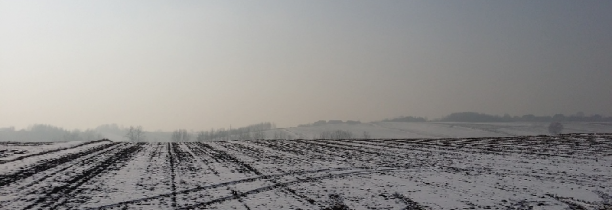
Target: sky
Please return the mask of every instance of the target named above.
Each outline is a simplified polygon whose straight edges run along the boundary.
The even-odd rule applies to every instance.
[[[401,116],[419,116],[434,119],[455,112],[470,111],[501,115],[545,115],[578,113],[612,116],[612,0],[543,0],[489,1],[385,0],[381,1],[341,0],[284,1],[278,0],[246,1],[139,1],[99,0],[87,1],[18,1],[0,0],[0,127],[14,126],[20,128],[39,123],[74,129],[92,128],[101,124],[140,125],[146,130],[171,131],[175,129],[206,130],[231,126],[238,127],[261,122],[274,122],[280,128],[329,119],[372,121]]]

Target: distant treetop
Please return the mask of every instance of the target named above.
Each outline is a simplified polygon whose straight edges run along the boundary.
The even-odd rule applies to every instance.
[[[397,118],[387,119],[383,120],[383,122],[426,122],[427,120],[426,118],[420,117],[407,116],[407,117],[402,116]]]
[[[506,114],[504,116],[492,115],[474,112],[460,112],[454,113],[435,121],[452,122],[552,122],[550,121],[560,122],[612,122],[612,117],[602,117],[601,115],[595,114],[591,116],[586,116],[581,111],[574,115],[568,116],[563,115],[565,114],[556,114],[552,116],[536,116],[532,114],[527,114],[520,117],[518,116],[511,117],[510,115]]]

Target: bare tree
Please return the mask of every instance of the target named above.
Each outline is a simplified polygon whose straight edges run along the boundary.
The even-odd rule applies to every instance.
[[[277,130],[274,134],[274,139],[281,139],[286,140],[290,139],[290,136],[285,132],[281,130]]]
[[[557,122],[553,122],[549,125],[548,129],[551,134],[556,135],[560,134],[561,133],[563,129],[563,125],[561,123]]]
[[[144,132],[141,125],[136,127],[130,126],[126,135],[126,136],[130,141],[134,142],[143,141],[144,139]]]
[[[175,142],[184,141],[189,141],[191,137],[191,136],[187,130],[185,129],[181,129],[174,131],[171,138],[172,138],[171,140]]]
[[[369,132],[367,131],[363,131],[363,139],[371,139],[371,136]]]
[[[262,131],[256,131],[253,135],[253,139],[265,139],[265,137],[266,137],[264,132]]]
[[[230,129],[221,128],[217,130],[213,129],[209,131],[201,131],[197,133],[196,137],[197,141],[220,140],[224,140],[239,139],[243,140],[252,139],[264,139],[266,136],[264,132],[271,129],[275,127],[274,123],[267,122],[256,124],[250,125],[245,127],[235,128],[230,125]]]
[[[208,138],[208,133],[205,131],[202,131],[198,132],[196,139],[198,141],[203,142],[201,141],[206,141]]]
[[[320,133],[320,139],[331,139],[335,140],[346,139],[352,139],[353,137],[353,136],[352,132],[348,131],[338,130],[334,131],[324,131]]]

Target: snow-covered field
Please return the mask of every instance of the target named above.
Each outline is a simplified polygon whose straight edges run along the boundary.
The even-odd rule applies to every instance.
[[[7,153],[0,163],[0,209],[465,209],[612,209],[612,134],[574,134],[564,136],[461,138],[349,140],[266,140],[164,143],[136,143],[101,141],[74,144],[48,143],[35,145],[1,144],[3,149],[20,148],[25,154]],[[393,127],[382,124],[383,129],[406,131],[406,127]],[[456,129],[465,130],[467,136],[472,127],[455,125]],[[419,128],[420,135],[429,135],[424,128]],[[473,128],[479,130],[490,128]]]
[[[18,158],[26,158],[32,155],[40,155],[53,152],[57,150],[64,150],[71,147],[78,147],[84,144],[90,144],[98,142],[96,141],[85,142],[81,141],[69,141],[65,142],[0,142],[0,164],[8,160],[14,160]]]

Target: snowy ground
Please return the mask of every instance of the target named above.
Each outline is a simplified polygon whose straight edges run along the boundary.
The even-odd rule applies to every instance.
[[[32,155],[39,155],[54,152],[57,150],[64,150],[71,147],[78,147],[84,144],[90,144],[98,142],[96,141],[92,142],[74,141],[70,141],[66,142],[0,142],[0,164],[8,160],[13,160],[17,158],[26,158]]]
[[[595,209],[612,208],[612,135],[575,134],[558,137],[513,137],[363,140],[276,140],[158,143],[134,143],[101,141],[76,144],[40,144],[27,151],[28,155],[7,155],[0,163],[0,209],[328,209],[344,207],[351,209]],[[6,149],[26,146],[14,144],[1,144]]]

